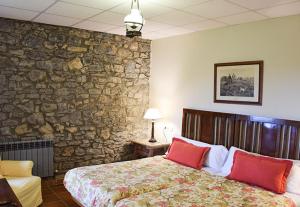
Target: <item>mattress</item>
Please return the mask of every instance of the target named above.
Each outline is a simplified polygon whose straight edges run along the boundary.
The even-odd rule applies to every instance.
[[[270,206],[290,207],[294,205],[292,200],[284,196],[275,194],[271,192],[241,183],[226,179],[221,176],[217,176],[207,172],[210,169],[198,170],[183,166],[159,156],[131,161],[76,168],[67,172],[64,181],[65,186],[72,196],[84,206],[117,206],[121,207],[138,206],[195,206],[202,205],[207,206],[211,205],[228,206],[245,206],[249,205],[258,206]]]

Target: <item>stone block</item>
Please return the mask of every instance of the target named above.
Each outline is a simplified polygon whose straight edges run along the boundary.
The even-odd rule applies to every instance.
[[[86,50],[88,49],[84,47],[80,47],[70,46],[66,49],[71,52],[75,52],[80,53],[88,51]]]
[[[33,113],[34,111],[34,105],[33,101],[29,101],[29,102],[18,105],[18,108],[25,112],[29,113]]]
[[[68,61],[68,66],[70,70],[79,70],[83,68],[83,65],[80,58],[76,58],[74,59],[69,62]]]
[[[9,127],[1,127],[0,130],[0,135],[7,136],[8,135],[12,135],[11,130],[11,128]]]
[[[25,122],[24,124],[20,125],[15,128],[15,133],[18,135],[22,135],[32,132],[32,128],[31,130]]]
[[[28,75],[29,79],[34,82],[40,81],[46,78],[46,73],[45,71],[37,70],[31,70]]]
[[[132,53],[130,50],[124,48],[120,48],[118,51],[118,55],[122,58],[128,58],[132,57],[133,54]]]
[[[39,132],[43,134],[53,134],[53,130],[54,131],[52,127],[49,123],[46,123],[45,125],[39,128]]]
[[[44,112],[52,112],[57,110],[57,105],[56,104],[48,103],[43,103],[41,107],[41,111]]]
[[[65,130],[71,133],[74,133],[78,131],[78,128],[76,127],[67,127]]]
[[[33,114],[27,117],[27,122],[33,125],[43,125],[45,122],[44,117],[42,113],[33,113]]]

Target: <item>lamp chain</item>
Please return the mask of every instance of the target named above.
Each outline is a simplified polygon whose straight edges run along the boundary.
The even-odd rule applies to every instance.
[[[139,0],[132,0],[131,7],[132,10],[135,2],[136,3],[138,11],[139,9],[140,11],[139,4]]]

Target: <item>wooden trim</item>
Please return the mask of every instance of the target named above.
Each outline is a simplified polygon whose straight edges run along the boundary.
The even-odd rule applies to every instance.
[[[300,121],[273,118],[258,116],[237,114],[220,112],[189,109],[184,108],[183,111],[182,136],[191,135],[188,138],[212,144],[221,144],[228,148],[232,146],[241,147],[250,152],[255,152],[274,157],[293,159],[300,160]],[[187,127],[187,116],[192,118],[197,117],[201,117],[201,125],[194,126],[198,128]],[[231,133],[227,136],[223,127],[228,121],[232,123],[226,130]],[[199,131],[200,136],[195,136],[188,130]],[[188,122],[192,123],[193,119]],[[216,132],[222,132],[220,133],[214,133]]]
[[[237,62],[219,63],[214,64],[214,102],[217,103],[234,104],[253,105],[262,105],[263,89],[263,77],[264,65],[263,60],[260,60],[256,61],[251,61]],[[253,64],[258,64],[259,66],[259,83],[258,100],[257,102],[243,101],[233,101],[221,100],[217,100],[217,67],[222,66],[226,66],[245,65],[255,65]]]

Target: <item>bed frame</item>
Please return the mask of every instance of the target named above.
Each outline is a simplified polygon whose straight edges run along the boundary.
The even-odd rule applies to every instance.
[[[225,147],[229,148],[233,146],[243,149],[250,152],[253,152],[273,157],[300,160],[300,121],[287,120],[237,114],[208,111],[189,109],[183,108],[182,127],[182,136],[192,139],[212,144],[224,145]]]
[[[183,108],[182,127],[182,136],[195,140],[213,144],[223,145],[229,149],[232,145],[250,152],[253,152],[268,156],[282,158],[298,160],[300,159],[300,121],[296,121],[290,120],[270,118],[255,116],[227,113],[189,109]],[[73,199],[79,206],[84,207],[81,203],[74,198]]]

